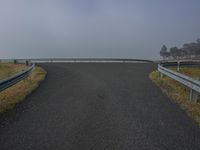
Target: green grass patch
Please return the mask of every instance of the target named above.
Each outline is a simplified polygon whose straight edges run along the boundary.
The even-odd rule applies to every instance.
[[[26,79],[19,82],[13,86],[1,92],[0,93],[0,112],[3,112],[13,108],[16,104],[23,101],[28,95],[34,91],[45,78],[46,74],[47,74],[45,70],[40,67],[36,67],[32,74]],[[8,77],[8,74],[12,76],[14,72],[16,73],[23,69],[24,69],[24,67],[23,65],[19,67],[17,64],[15,69],[15,66],[16,65],[7,64],[12,66],[9,67],[14,68],[15,71],[8,71],[9,73],[4,73],[6,74],[1,77]],[[6,68],[3,67],[3,71],[6,71],[6,69]],[[0,72],[2,71],[0,67]],[[10,68],[8,69],[10,70]],[[5,75],[7,74],[7,76]]]
[[[196,120],[200,127],[200,98],[198,98],[197,103],[194,103],[189,100],[190,90],[190,89],[178,82],[166,76],[161,77],[159,72],[157,71],[153,71],[150,75],[151,80],[162,89],[163,92],[168,95],[171,99],[180,104],[181,108],[185,110],[189,116],[190,116]],[[198,78],[200,77],[200,69],[198,68],[181,68],[179,72],[189,76],[191,77]],[[174,68],[173,70],[175,70]]]

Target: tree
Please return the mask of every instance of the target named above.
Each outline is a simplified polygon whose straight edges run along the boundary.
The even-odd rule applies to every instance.
[[[180,51],[181,52],[177,47],[173,47],[171,48],[170,49],[170,55],[175,59],[177,59],[180,55],[181,57],[181,55]]]
[[[170,48],[169,52],[168,53],[167,48],[164,44],[162,47],[160,53],[160,57],[161,55],[164,59],[165,58],[170,56],[175,59],[180,58],[187,58],[185,57],[192,58],[196,58],[200,56],[200,38],[196,40],[196,42],[189,43],[185,43],[182,47],[183,48],[177,49],[179,48],[175,47]]]
[[[198,40],[197,38],[197,43],[200,44],[200,37]]]
[[[199,51],[200,44],[196,43],[192,42],[194,43],[187,43],[183,45],[183,50],[184,50],[186,55],[189,57],[195,57],[200,54],[200,49]]]
[[[184,58],[186,55],[185,51],[184,51],[182,47],[180,50],[179,48],[180,58]]]
[[[190,45],[191,44],[185,43],[182,48],[183,52],[184,50],[185,57],[187,57],[191,56]]]
[[[164,60],[167,56],[168,57],[167,47],[164,45],[163,45],[160,52],[160,56],[163,57]]]
[[[196,53],[199,57],[200,53],[200,39],[197,39],[197,48]]]
[[[198,54],[198,44],[196,43],[191,43],[190,46],[191,52],[193,56],[197,56]]]

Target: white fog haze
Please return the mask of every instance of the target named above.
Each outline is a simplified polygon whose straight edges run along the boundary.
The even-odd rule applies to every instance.
[[[0,0],[0,54],[1,58],[132,58],[155,59],[160,58],[159,53],[161,46],[164,44],[168,46],[180,46],[184,43],[194,41],[200,37],[200,0],[170,0],[166,1],[162,0],[101,0],[19,0]]]

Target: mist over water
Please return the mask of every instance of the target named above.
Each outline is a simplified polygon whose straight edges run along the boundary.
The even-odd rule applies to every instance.
[[[170,47],[175,46],[181,46],[183,43],[193,41],[200,37],[200,0],[170,0],[166,1],[162,0],[100,0],[45,0],[0,0],[0,54],[1,58],[131,58],[158,59],[161,46],[164,44]]]

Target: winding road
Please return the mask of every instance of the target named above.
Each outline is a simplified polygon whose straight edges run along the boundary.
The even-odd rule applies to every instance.
[[[0,150],[200,150],[200,129],[194,121],[176,104],[165,95],[161,91],[148,77],[149,73],[156,69],[156,65],[152,63],[73,63],[53,63],[51,64],[41,64],[48,72],[47,78],[36,91],[14,109],[10,111],[0,115]]]

